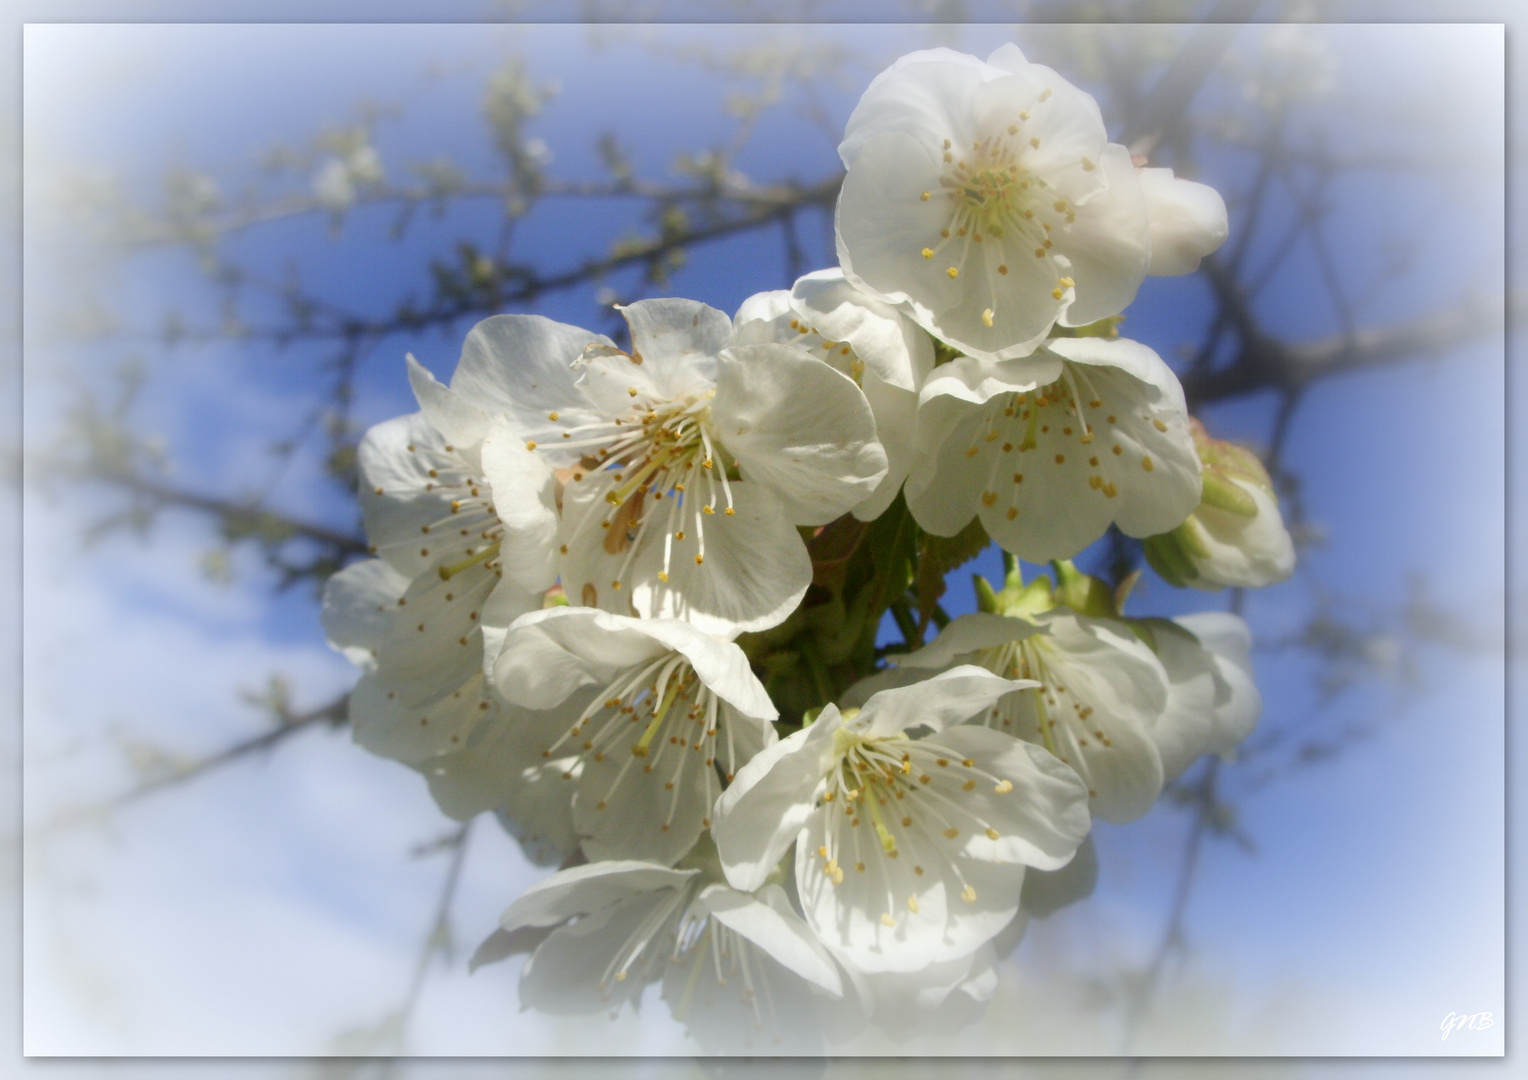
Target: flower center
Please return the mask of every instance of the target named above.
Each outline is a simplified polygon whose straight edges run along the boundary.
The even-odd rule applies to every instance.
[[[466,460],[449,444],[442,447],[408,444],[407,451],[425,462],[429,479],[424,489],[449,500],[448,511],[444,516],[420,527],[418,554],[435,563],[441,580],[449,581],[456,575],[475,566],[496,572],[501,568],[497,558],[503,527],[494,508],[487,482],[475,474]],[[390,548],[411,546],[409,537],[385,545]],[[373,544],[371,554],[381,554],[381,548]],[[377,486],[373,492],[380,496],[386,492]]]
[[[602,545],[609,555],[626,554],[609,588],[622,590],[630,563],[656,526],[664,531],[664,558],[658,581],[669,582],[675,544],[693,533],[697,546],[695,564],[705,564],[705,518],[714,515],[721,503],[724,516],[735,516],[729,473],[736,466],[711,433],[711,393],[669,401],[654,402],[633,385],[631,405],[616,418],[564,431],[562,447],[586,450],[570,481],[596,485],[609,509],[602,515],[590,514],[577,526],[576,537],[596,521],[604,534]]]
[[[904,847],[934,854],[940,860],[935,872],[960,886],[959,894],[966,903],[975,903],[976,891],[964,876],[957,859],[973,836],[980,835],[994,841],[1001,837],[969,799],[961,798],[983,784],[999,796],[1013,791],[1013,783],[977,766],[975,762],[930,739],[910,740],[904,736],[869,738],[841,729],[835,734],[836,763],[818,807],[826,816],[823,845],[816,851],[824,874],[834,885],[841,884],[845,875],[842,859],[849,858],[856,874],[866,874],[873,865],[884,879],[887,904],[880,922],[893,928],[904,905],[896,897],[892,878],[881,861],[863,857],[872,850],[861,826],[867,822],[883,859],[898,859]],[[905,897],[905,910],[916,916],[920,908],[915,894]],[[928,870],[920,864],[912,872],[921,879]],[[843,807],[842,814],[832,811],[835,803]]]
[[[1048,751],[1088,780],[1090,776],[1080,761],[1080,748],[1087,748],[1094,739],[1100,747],[1113,747],[1113,740],[1091,719],[1096,709],[1066,685],[1064,679],[1047,658],[1050,648],[1042,636],[1037,635],[975,653],[973,662],[1003,677],[1032,679],[1042,683],[1039,687],[1019,690],[998,700],[982,719],[987,726],[1006,729],[1022,738],[1031,738],[1024,732],[1026,707],[1032,708],[1037,740]],[[1021,729],[1016,734],[1012,729],[1017,721]]]
[[[1120,411],[1130,408],[1132,421],[1140,421],[1141,403],[1131,403],[1106,369],[1064,362],[1061,378],[1048,386],[993,398],[986,406],[986,415],[965,455],[970,459],[986,453],[990,486],[981,493],[982,506],[992,508],[1006,501],[1005,517],[1011,522],[1020,516],[1026,473],[1068,466],[1076,482],[1109,500],[1117,497],[1128,467],[1154,473],[1157,463],[1121,425]],[[1151,425],[1162,433],[1169,429],[1153,407],[1146,405]]]
[[[920,252],[925,260],[943,258],[949,278],[958,280],[976,246],[997,241],[1004,259],[1030,257],[1046,261],[1054,271],[1052,232],[1062,230],[1076,221],[1076,205],[1068,199],[1051,194],[1046,179],[1024,166],[1024,155],[1040,146],[1039,137],[1026,137],[1021,133],[1030,115],[1022,109],[1007,128],[973,143],[968,154],[959,154],[949,139],[943,140],[942,153],[946,168],[939,182],[939,192],[926,191],[919,196],[924,202],[938,197],[946,202],[947,214],[943,228]],[[1050,296],[1061,301],[1074,283],[1069,277],[1058,275]],[[988,259],[979,260],[993,296],[999,295]],[[981,316],[986,327],[994,326],[998,308],[987,308]],[[996,265],[997,277],[1009,275],[1008,261]],[[1084,170],[1091,171],[1095,166],[1087,158],[1081,159]]]
[[[586,709],[568,730],[541,753],[545,759],[572,755],[602,763],[609,754],[623,753],[620,767],[604,793],[589,793],[597,810],[604,810],[626,778],[653,775],[660,779],[668,807],[659,831],[669,832],[685,787],[682,780],[686,770],[701,765],[706,807],[720,794],[715,767],[718,726],[723,718],[720,700],[707,688],[681,653],[667,653],[642,666],[621,672]],[[727,732],[727,762],[735,762],[730,728]],[[575,779],[576,771],[570,768],[561,775],[566,780]],[[629,755],[619,748],[630,739]],[[701,823],[709,829],[709,815]]]

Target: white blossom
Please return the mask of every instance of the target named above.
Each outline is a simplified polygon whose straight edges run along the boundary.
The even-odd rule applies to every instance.
[[[1111,522],[1130,536],[1149,536],[1173,529],[1200,503],[1200,464],[1191,438],[1181,384],[1154,351],[1128,339],[1065,338],[1053,340],[1032,357],[995,364],[961,357],[934,370],[921,391],[917,430],[921,454],[904,487],[909,508],[921,527],[939,536],[954,536],[976,515],[996,543],[1028,562],[1070,557],[1103,534]]]
[[[1170,680],[1168,702],[1153,732],[1162,759],[1165,778],[1171,782],[1202,754],[1229,754],[1253,731],[1261,710],[1261,698],[1254,679],[1250,659],[1252,636],[1245,621],[1231,613],[1206,612],[1165,620],[1149,620],[1153,642]]]
[[[1271,479],[1256,455],[1241,446],[1209,437],[1197,420],[1189,422],[1203,467],[1202,500],[1193,513],[1169,533],[1148,538],[1144,551],[1151,565],[1171,584],[1215,591],[1223,587],[1257,588],[1285,581],[1293,573],[1296,557],[1293,542],[1282,520]]]
[[[546,761],[575,759],[581,767],[565,769],[577,832],[590,859],[637,858],[670,865],[686,853],[711,822],[711,812],[722,785],[745,761],[776,739],[772,723],[778,714],[740,648],[681,621],[620,617],[597,609],[561,607],[527,614],[503,632],[489,627],[487,672],[498,693],[512,705],[541,712],[526,715],[520,727],[523,744]]]
[[[604,861],[562,871],[528,890],[503,914],[500,926],[506,934],[541,927],[550,931],[521,971],[521,1004],[554,1013],[592,1013],[636,1001],[647,984],[659,979],[674,1015],[708,1053],[821,1053],[815,1013],[843,993],[841,977],[832,959],[793,910],[779,884],[767,883],[751,894],[732,889],[722,881],[712,852],[701,849],[679,869],[633,860]]]
[[[961,664],[973,664],[1004,677],[1029,681],[1029,687],[1006,694],[971,720],[1043,747],[1076,771],[1087,786],[1092,815],[1114,823],[1133,821],[1147,812],[1161,793],[1165,774],[1153,733],[1169,699],[1168,674],[1152,650],[1121,622],[1079,615],[1062,605],[1021,617],[979,612],[957,617],[926,647],[897,659],[903,679]]]
[[[846,714],[829,704],[811,725],[768,748],[744,766],[718,803],[713,835],[730,884],[746,892],[761,882],[792,843],[796,843],[795,880],[808,924],[840,960],[863,972],[911,972],[972,954],[1010,922],[1017,912],[1025,865],[1052,869],[1066,864],[1089,827],[1086,789],[1073,771],[1043,749],[981,726],[959,724],[1024,684],[963,666],[910,687],[887,690]],[[922,737],[910,737],[913,728],[929,729]]]
[[[503,625],[538,607],[556,572],[550,550],[555,540],[554,484],[549,469],[517,447],[524,460],[511,489],[498,491],[512,509],[501,514],[482,469],[482,440],[455,445],[421,412],[375,425],[363,439],[358,452],[361,503],[374,560],[356,564],[331,578],[326,590],[324,622],[332,640],[367,668],[351,696],[350,709],[356,740],[372,752],[411,764],[461,749],[494,707],[483,678],[482,625],[489,620]]]
[[[1151,258],[1151,232],[1145,195],[1128,150],[1109,141],[1095,100],[1049,68],[1028,62],[1011,43],[984,61],[943,48],[907,54],[874,79],[848,121],[839,153],[848,170],[837,207],[837,240],[840,263],[851,281],[887,302],[905,304],[919,324],[972,357],[993,361],[1027,355],[1055,325],[1081,326],[1120,312],[1133,299]]]
[[[1178,178],[1169,168],[1140,168],[1138,175],[1145,199],[1150,231],[1150,258],[1148,274],[1160,276],[1183,275],[1197,269],[1202,258],[1218,249],[1230,232],[1224,200],[1215,189],[1207,185]]]
[[[810,564],[795,525],[825,524],[865,498],[885,474],[886,462],[865,397],[852,381],[801,349],[775,344],[734,345],[728,316],[690,300],[641,300],[622,310],[632,332],[632,352],[622,352],[601,336],[533,316],[507,315],[485,320],[469,334],[451,389],[502,418],[517,439],[565,476],[559,552],[563,586],[573,602],[649,617],[679,617],[723,634],[775,625],[795,607],[810,581]]]
[[[887,455],[888,471],[875,490],[851,511],[863,521],[877,518],[895,497],[912,466],[917,450],[914,436],[918,390],[934,365],[933,343],[926,333],[898,310],[850,285],[840,270],[830,268],[800,277],[792,289],[759,293],[745,301],[736,315],[737,342],[776,342],[803,347],[860,385],[875,418],[877,436]]]

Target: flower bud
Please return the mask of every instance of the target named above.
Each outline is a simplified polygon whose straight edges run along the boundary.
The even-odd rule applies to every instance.
[[[1235,444],[1209,437],[1199,421],[1189,420],[1203,470],[1202,500],[1193,514],[1171,532],[1149,537],[1144,545],[1147,561],[1168,583],[1213,591],[1223,587],[1259,587],[1285,581],[1293,571],[1295,556],[1292,542],[1282,520],[1270,477],[1254,453]]]

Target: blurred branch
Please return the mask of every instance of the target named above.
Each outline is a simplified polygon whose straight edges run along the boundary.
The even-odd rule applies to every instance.
[[[1301,387],[1333,375],[1437,355],[1464,342],[1502,332],[1507,308],[1500,297],[1469,298],[1454,307],[1399,325],[1363,329],[1303,343],[1283,344],[1263,334],[1247,315],[1239,320],[1243,335],[1240,349],[1230,364],[1213,370],[1187,373],[1182,382],[1192,410],[1203,403],[1254,393],[1260,390]],[[1209,275],[1222,297],[1236,293],[1236,287],[1212,259],[1205,260]],[[1511,315],[1519,319],[1528,308],[1528,294],[1516,293],[1512,298]],[[1237,296],[1232,309],[1246,309]]]
[[[1241,24],[1251,20],[1260,0],[1221,0],[1206,16],[1204,23],[1194,30],[1174,60],[1139,106],[1116,141],[1128,147],[1133,155],[1149,156],[1171,128],[1182,122],[1189,104],[1220,60]]]
[[[301,713],[290,713],[283,705],[278,708],[277,726],[265,733],[239,742],[160,777],[146,782],[105,802],[66,813],[32,831],[33,837],[42,837],[104,820],[115,812],[148,796],[178,787],[228,765],[274,748],[299,732],[325,723],[336,727],[346,722],[349,692],[324,705]]]
[[[301,536],[333,547],[342,555],[365,554],[369,548],[361,537],[235,501],[176,488],[135,475],[115,473],[98,474],[95,478],[145,497],[160,505],[200,510],[219,518],[229,538],[258,537],[270,543]]]

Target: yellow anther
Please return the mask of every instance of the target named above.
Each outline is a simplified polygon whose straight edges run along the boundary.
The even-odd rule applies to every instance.
[[[1167,425],[1158,418],[1153,418],[1152,422],[1155,428],[1160,432],[1167,432]]]
[[[974,903],[976,899],[976,892],[972,886],[967,885],[961,894],[961,898],[967,903]]]
[[[991,328],[994,324],[994,317],[995,313],[993,309],[989,308],[983,311],[982,316],[982,320],[985,326]]]
[[[955,839],[959,834],[959,830],[954,827],[950,827],[943,830],[943,836],[947,839]]]
[[[667,583],[669,579],[669,574],[665,571],[659,571],[657,576],[659,581],[663,583]]]
[[[1000,275],[1006,275],[1008,272],[1008,268],[1006,264],[1000,264],[997,269]]]
[[[1032,148],[1038,149],[1040,144],[1040,139],[1037,137],[1032,137],[1029,141]]]
[[[952,279],[958,278],[959,271],[957,267],[951,266],[946,271],[947,275]]]
[[[695,557],[695,563],[698,565],[702,565],[704,561],[704,556],[698,553]]]
[[[907,903],[909,911],[915,914],[919,912],[919,906],[915,896],[909,896]]]
[[[1085,156],[1081,160],[1081,165],[1084,171],[1093,171],[1096,167],[1095,163]]]
[[[993,841],[999,839],[1000,835],[997,830],[989,827],[986,830],[986,836]]]
[[[1073,287],[1075,283],[1073,279],[1067,275],[1058,279],[1058,284],[1063,288],[1069,288]]]
[[[1149,455],[1147,456],[1143,456],[1141,464],[1143,469],[1148,472],[1154,471],[1155,465]]]
[[[557,421],[560,415],[557,411],[553,411],[548,414],[548,419],[552,421]]]
[[[1064,290],[1060,288],[1054,288],[1051,294],[1054,300],[1061,300],[1064,296]]]
[[[1028,110],[1022,110],[1019,114],[1021,120],[1027,121],[1032,117]]]
[[[629,387],[628,392],[629,396],[634,397],[638,396],[639,390],[635,387]]]
[[[881,917],[881,923],[889,928],[896,927],[896,920],[888,913],[883,913]]]
[[[534,440],[526,441],[526,450],[536,450],[537,444]]]
[[[931,198],[931,193],[927,191],[923,191],[920,196],[920,201],[929,201]]]
[[[930,259],[934,256],[934,250],[928,247],[924,247],[921,252],[923,258]]]

